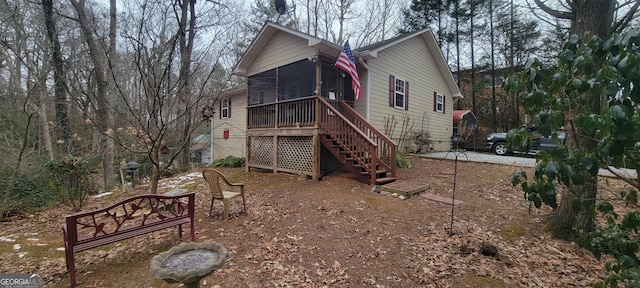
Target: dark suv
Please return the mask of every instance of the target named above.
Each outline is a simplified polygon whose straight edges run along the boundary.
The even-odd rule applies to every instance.
[[[550,151],[557,147],[564,145],[566,138],[566,133],[563,131],[557,131],[558,138],[556,143],[552,138],[547,138],[540,135],[538,137],[534,137],[532,146],[529,153],[534,155],[542,150],[546,151]],[[506,143],[506,137],[507,133],[492,133],[487,136],[486,141],[486,149],[498,155],[509,155],[513,153],[513,151],[508,150]]]

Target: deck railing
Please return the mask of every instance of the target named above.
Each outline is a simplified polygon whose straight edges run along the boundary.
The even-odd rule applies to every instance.
[[[307,127],[315,125],[315,95],[309,97],[299,98],[281,101],[274,103],[257,105],[248,107],[248,129],[265,128],[300,127]]]

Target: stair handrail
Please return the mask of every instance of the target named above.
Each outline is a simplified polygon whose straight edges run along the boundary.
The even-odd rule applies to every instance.
[[[337,109],[325,99],[321,97],[318,97],[319,103],[319,111],[323,111],[318,116],[318,123],[322,129],[331,134],[334,131],[326,131],[328,127],[322,120],[321,122],[322,116],[320,115],[337,117],[341,119],[347,126],[351,128],[351,132],[357,134],[366,141],[366,146],[364,150],[371,155],[371,163],[364,163],[359,156],[355,154],[353,150],[346,146],[342,146],[365,170],[371,177],[371,183],[374,184],[376,176],[375,170],[377,165],[378,158],[377,152],[378,144],[356,126]],[[325,113],[323,109],[327,109]],[[330,115],[324,115],[324,113],[328,114]]]
[[[383,142],[384,146],[380,148],[384,151],[386,147],[389,149],[388,162],[380,158],[381,155],[376,154],[380,163],[387,168],[391,175],[396,176],[396,156],[395,158],[397,144],[385,134],[378,129],[369,122],[359,113],[353,108],[343,101],[339,101],[339,104],[342,109],[341,114],[345,112],[351,117],[350,122],[358,122],[353,124],[361,131],[360,125],[365,127],[374,135],[368,135],[369,139],[373,136],[377,137]]]

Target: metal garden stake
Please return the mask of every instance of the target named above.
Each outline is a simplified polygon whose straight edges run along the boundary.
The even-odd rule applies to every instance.
[[[456,188],[457,176],[457,167],[458,159],[460,155],[464,155],[468,162],[468,156],[464,150],[460,151],[461,150],[456,150],[452,151],[449,151],[446,156],[448,158],[449,153],[453,153],[455,157],[454,164],[454,173],[453,190],[451,206],[450,232],[449,236],[453,235],[453,221],[454,217],[455,197]]]

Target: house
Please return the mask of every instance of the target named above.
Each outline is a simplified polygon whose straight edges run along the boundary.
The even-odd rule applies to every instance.
[[[225,91],[214,98],[214,107],[207,107],[202,109],[203,117],[209,119],[208,127],[210,132],[206,134],[200,134],[192,139],[190,150],[193,163],[200,164],[210,164],[217,159],[223,159],[229,156],[232,156],[240,158],[245,157],[246,147],[245,148],[246,141],[247,89],[247,85],[239,85]],[[213,155],[211,155],[211,142],[213,139]],[[205,112],[205,108],[211,110]],[[212,140],[211,136],[212,132],[214,136]]]
[[[396,180],[395,151],[406,149],[406,144],[398,148],[398,143],[407,143],[417,134],[428,134],[435,150],[445,151],[449,149],[452,132],[452,115],[453,101],[463,97],[431,32],[426,29],[353,50],[362,91],[361,97],[356,100],[351,85],[352,77],[333,66],[343,46],[267,21],[242,57],[235,73],[247,78],[248,88],[247,97],[246,168],[261,168],[279,172],[299,173],[317,179],[323,170],[330,170],[338,166],[353,172],[356,178],[368,184],[381,184]]]

